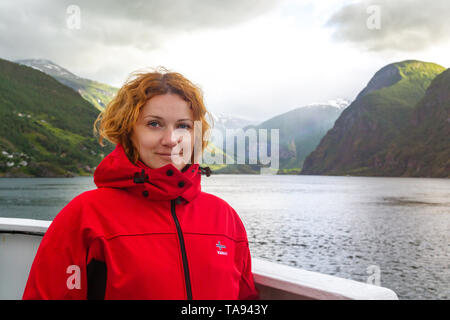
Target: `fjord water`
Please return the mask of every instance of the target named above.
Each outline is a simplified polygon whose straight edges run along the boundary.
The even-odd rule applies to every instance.
[[[300,268],[364,282],[378,283],[395,291],[400,299],[450,299],[450,179],[311,176],[213,175],[209,177],[202,177],[202,190],[225,199],[239,214],[247,230],[252,256]],[[75,196],[85,191],[96,188],[91,177],[64,178],[0,179],[0,216],[50,220]]]

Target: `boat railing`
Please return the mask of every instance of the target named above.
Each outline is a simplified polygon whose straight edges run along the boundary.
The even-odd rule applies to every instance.
[[[373,299],[380,300],[386,300],[399,299],[394,291],[383,287],[334,276],[292,267],[252,257],[252,270],[256,286],[262,300],[348,300],[358,299],[369,300]],[[41,220],[10,218],[0,218],[0,299],[5,300],[21,299],[32,263],[42,238],[51,222]]]

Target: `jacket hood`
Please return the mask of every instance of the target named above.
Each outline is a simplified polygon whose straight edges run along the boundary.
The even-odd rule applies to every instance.
[[[197,164],[188,164],[180,171],[171,163],[157,169],[150,168],[140,161],[134,165],[128,158],[122,146],[118,143],[115,149],[101,161],[94,173],[94,182],[98,188],[106,187],[123,189],[140,195],[152,200],[172,200],[180,197],[189,202],[193,200],[201,191],[201,173],[206,170],[208,175],[210,174],[209,168],[202,168]]]

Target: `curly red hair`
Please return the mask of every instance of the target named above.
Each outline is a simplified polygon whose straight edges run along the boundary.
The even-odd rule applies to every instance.
[[[176,94],[189,103],[193,113],[194,121],[201,121],[202,127],[202,151],[206,148],[208,141],[204,137],[210,126],[206,118],[208,116],[212,119],[203,102],[203,94],[201,89],[179,73],[169,71],[163,67],[159,67],[152,72],[143,72],[141,71],[133,72],[125,83],[119,90],[116,95],[99,115],[94,124],[94,132],[99,134],[99,142],[103,147],[103,138],[115,144],[121,143],[129,159],[134,163],[138,162],[139,155],[137,150],[131,140],[131,136],[133,128],[138,118],[141,108],[145,105],[148,100],[157,95],[170,94]],[[194,161],[194,154],[191,160]]]

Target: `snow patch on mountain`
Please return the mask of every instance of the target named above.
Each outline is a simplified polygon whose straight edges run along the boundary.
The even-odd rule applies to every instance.
[[[23,60],[18,60],[13,62],[28,66],[52,76],[60,77],[70,79],[81,79],[81,78],[47,59],[27,59]]]
[[[325,102],[317,103],[313,103],[303,106],[304,107],[329,107],[327,106],[335,107],[342,111],[350,105],[351,101],[343,98],[338,98],[330,100],[329,100]]]

